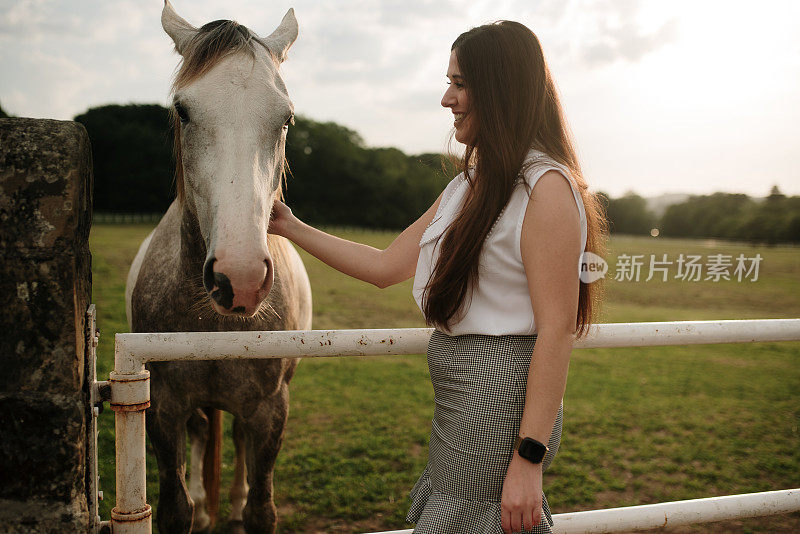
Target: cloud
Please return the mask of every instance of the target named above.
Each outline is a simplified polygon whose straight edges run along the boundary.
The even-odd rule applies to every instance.
[[[40,42],[42,38],[55,32],[60,32],[61,28],[53,17],[53,6],[44,0],[23,0],[0,7],[0,42],[15,42],[21,40],[35,42]]]
[[[580,61],[593,67],[603,66],[621,60],[637,62],[647,55],[674,41],[678,35],[678,21],[674,19],[664,21],[655,29],[644,28],[640,22],[639,17],[642,6],[641,0],[602,0],[582,6],[581,24],[585,31],[585,41],[576,47],[576,53]]]
[[[370,145],[398,146],[410,153],[442,149],[453,119],[440,105],[450,45],[463,30],[498,19],[518,20],[536,33],[563,94],[563,100],[586,160],[585,168],[614,195],[632,187],[641,192],[658,192],[665,183],[674,184],[673,151],[695,150],[691,180],[699,174],[725,177],[754,167],[737,156],[729,158],[730,167],[720,171],[718,162],[704,166],[703,158],[724,148],[726,153],[746,152],[723,142],[727,134],[745,139],[751,150],[777,166],[769,171],[798,183],[791,157],[798,83],[800,38],[792,25],[800,13],[795,3],[765,4],[755,9],[751,2],[673,0],[667,3],[638,0],[385,0],[171,0],[179,13],[196,26],[220,18],[235,19],[264,36],[273,31],[288,8],[294,6],[301,33],[281,71],[298,111],[317,120],[332,120],[356,129]],[[0,103],[12,114],[68,119],[94,105],[133,102],[166,102],[170,78],[179,60],[160,24],[160,0],[0,0]],[[703,137],[688,138],[683,131],[658,127],[697,120],[706,117]],[[741,126],[734,128],[719,117],[741,117]],[[797,186],[781,183],[782,190],[797,191]],[[742,63],[753,76],[741,77]],[[638,169],[649,168],[646,182]]]
[[[93,88],[103,84],[101,77],[74,59],[36,49],[24,50],[9,63],[3,62],[15,72],[14,85],[26,87],[25,91],[16,90],[12,86],[1,92],[7,95],[7,107],[11,113],[26,116],[64,118],[71,118],[70,109],[76,99]],[[0,89],[6,89],[5,79],[0,85]]]
[[[463,9],[463,4],[452,0],[422,0],[412,3],[405,0],[386,0],[377,6],[379,15],[378,20],[382,25],[403,27],[414,26],[424,20],[441,20],[449,17]]]
[[[54,0],[22,0],[9,6],[0,6],[0,40],[33,43],[51,42],[56,43],[81,43],[106,44],[116,42],[140,34],[144,26],[145,15],[136,2],[129,0],[116,0],[112,2],[93,2],[77,4],[69,2],[58,2]]]

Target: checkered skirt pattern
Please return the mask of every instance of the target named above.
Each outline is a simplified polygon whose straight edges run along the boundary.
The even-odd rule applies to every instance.
[[[435,398],[435,406],[430,439],[428,464],[411,492],[412,503],[406,521],[416,523],[415,534],[502,534],[500,503],[504,478],[511,459],[524,405],[528,371],[536,335],[493,336],[473,334],[450,336],[435,330],[429,343],[427,357]],[[563,404],[559,410],[548,445],[550,450],[543,460],[543,470],[549,467],[560,445],[563,411]],[[547,519],[525,534],[551,534],[552,518],[546,498],[543,493],[543,516]]]

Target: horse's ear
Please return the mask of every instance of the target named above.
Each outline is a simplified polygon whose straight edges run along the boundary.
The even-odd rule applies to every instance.
[[[196,34],[198,30],[177,14],[168,0],[165,0],[162,12],[161,19],[162,26],[165,31],[172,39],[179,54],[183,54],[187,44]]]
[[[296,39],[298,35],[298,24],[294,14],[293,8],[290,8],[285,15],[277,29],[267,37],[261,40],[280,62],[283,62],[286,58],[288,50]]]

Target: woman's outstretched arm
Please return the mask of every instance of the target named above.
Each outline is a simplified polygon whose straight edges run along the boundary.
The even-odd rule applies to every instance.
[[[384,250],[340,238],[326,233],[299,220],[286,205],[279,201],[274,204],[268,232],[286,237],[311,254],[330,266],[345,274],[382,288],[404,281],[414,275],[419,254],[419,242],[425,229],[433,218],[441,198],[441,194],[430,208],[404,231]]]

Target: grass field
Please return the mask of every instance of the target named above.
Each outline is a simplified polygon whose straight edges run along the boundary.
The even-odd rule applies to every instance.
[[[800,342],[629,349],[577,350],[573,353],[565,399],[564,437],[557,457],[545,476],[545,490],[554,513],[800,487]],[[311,359],[301,362],[293,380],[290,417],[274,475],[280,533],[361,532],[406,528],[407,494],[425,463],[433,397],[424,356],[376,358]],[[675,261],[679,254],[763,256],[757,281],[690,282],[673,279],[678,267],[672,266],[670,280],[610,281],[601,322],[800,317],[800,248],[767,248],[699,241],[617,237],[610,242],[611,277],[615,258],[622,254],[665,255]],[[384,290],[347,278],[303,253],[314,294],[314,329],[425,326],[410,294],[410,281]],[[128,266],[150,226],[95,225],[92,232],[94,291],[102,334],[99,350],[99,377],[105,377],[113,364],[113,332],[125,332],[124,287]],[[800,513],[773,517],[676,528],[668,532],[800,532]],[[113,414],[107,409],[101,416],[100,457],[103,519],[109,518],[114,495]],[[377,246],[386,246],[394,236],[390,233],[349,231],[341,235]],[[159,494],[153,455],[148,456],[148,501],[154,505]],[[228,436],[223,453],[224,482],[232,476],[232,446]],[[227,488],[223,488],[222,515],[228,513]]]

